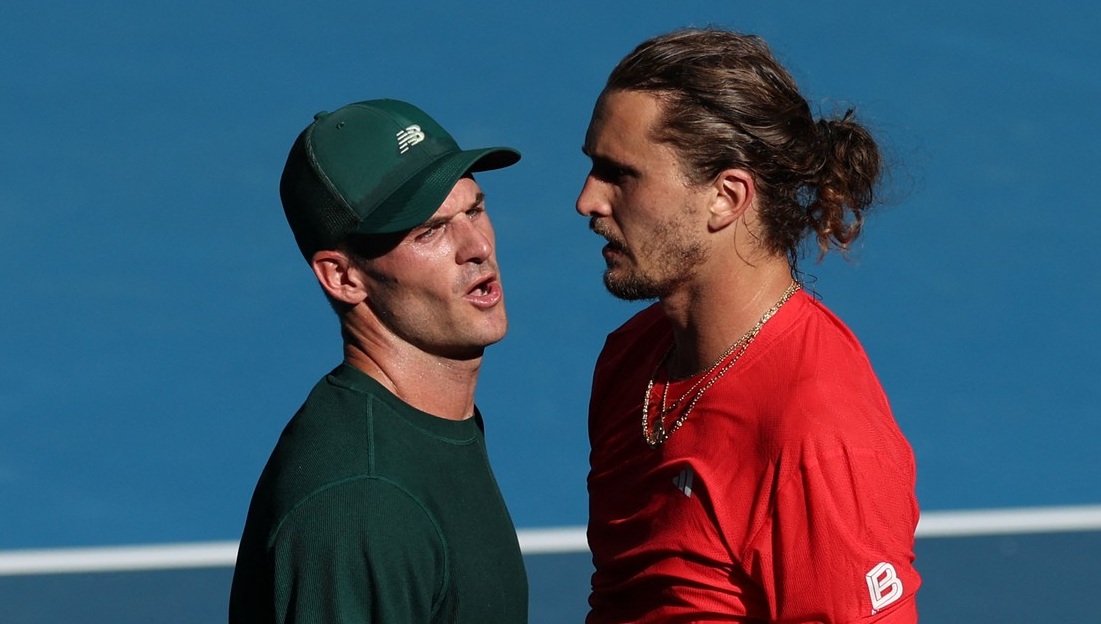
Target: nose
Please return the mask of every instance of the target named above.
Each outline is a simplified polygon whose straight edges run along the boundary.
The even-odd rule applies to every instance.
[[[582,189],[576,201],[576,209],[579,214],[586,217],[601,216],[610,216],[610,206],[603,191],[604,184],[598,180],[590,173],[586,178]]]
[[[494,252],[494,235],[492,227],[488,219],[488,215],[483,214],[479,222],[464,221],[460,227],[461,231],[461,241],[457,248],[457,260],[460,265],[469,262],[479,264],[491,258]]]

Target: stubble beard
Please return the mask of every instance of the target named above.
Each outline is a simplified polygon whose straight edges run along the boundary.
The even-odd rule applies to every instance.
[[[594,220],[590,229],[608,240],[612,248],[620,252],[627,266],[608,266],[603,275],[604,286],[614,296],[622,300],[635,301],[662,299],[672,294],[676,289],[694,278],[698,267],[707,259],[707,252],[699,241],[692,240],[680,229],[673,224],[666,224],[655,232],[637,256],[627,248],[624,242]],[[647,266],[640,266],[638,256],[648,259]]]

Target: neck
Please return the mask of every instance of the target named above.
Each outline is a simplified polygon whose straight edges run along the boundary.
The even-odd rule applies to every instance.
[[[737,271],[730,267],[702,269],[698,277],[677,291],[661,300],[661,304],[673,327],[674,344],[669,363],[669,373],[675,377],[688,377],[709,368],[738,340],[755,327],[768,310],[778,302],[792,282],[790,266],[784,257],[770,257],[751,266],[743,264]]]
[[[344,362],[373,378],[410,406],[443,419],[464,420],[473,416],[475,391],[482,358],[454,359],[427,353],[399,340],[394,340],[344,325]]]

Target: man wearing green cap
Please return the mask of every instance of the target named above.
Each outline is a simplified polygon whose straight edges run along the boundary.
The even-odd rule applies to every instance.
[[[520,155],[509,147],[461,150],[449,134],[419,108],[394,100],[373,100],[318,114],[292,146],[281,180],[281,201],[299,248],[340,319],[344,362],[319,381],[281,436],[256,486],[241,541],[230,599],[230,623],[315,622],[527,622],[527,582],[515,531],[487,459],[480,413],[473,401],[484,348],[505,336],[507,323],[492,230],[481,189],[470,173],[510,166]]]

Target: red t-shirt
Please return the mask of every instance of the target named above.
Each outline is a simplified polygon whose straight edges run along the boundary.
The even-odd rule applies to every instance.
[[[770,319],[734,366],[702,396],[685,422],[663,445],[651,450],[642,436],[641,413],[646,385],[673,340],[670,326],[659,306],[645,309],[609,336],[596,368],[590,409],[589,540],[595,566],[588,623],[735,621],[907,624],[918,621],[914,596],[921,582],[912,564],[914,535],[919,513],[914,493],[915,467],[911,449],[895,423],[886,398],[861,346],[851,332],[821,304],[800,290]],[[656,416],[666,375],[658,370],[650,401],[651,419]],[[670,401],[683,395],[699,378],[673,382],[668,391]],[[684,405],[665,419],[668,428]]]

